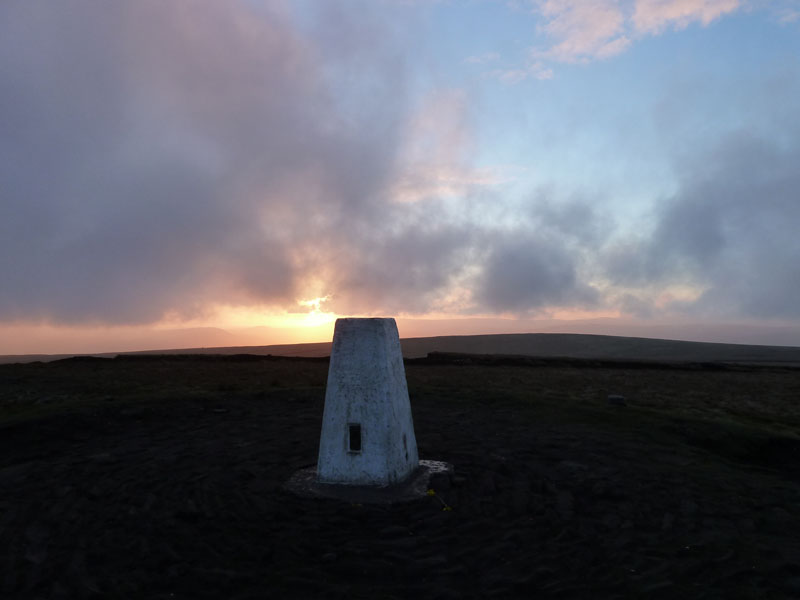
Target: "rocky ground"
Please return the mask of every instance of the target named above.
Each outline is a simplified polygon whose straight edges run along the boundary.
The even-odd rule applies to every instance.
[[[800,422],[797,417],[800,377],[798,370],[726,370],[593,367],[570,364],[409,364],[407,371],[420,457],[453,463],[455,475],[435,481],[435,494],[409,503],[387,506],[301,498],[282,490],[292,472],[315,462],[324,395],[325,362],[237,358],[98,359],[0,366],[0,598],[489,598],[800,598]],[[625,396],[625,404],[607,402],[609,393]]]

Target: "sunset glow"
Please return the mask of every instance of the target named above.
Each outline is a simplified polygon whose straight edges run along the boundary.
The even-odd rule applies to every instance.
[[[7,92],[0,101],[0,354],[96,352],[132,349],[262,345],[329,340],[336,316],[394,316],[403,336],[564,330],[800,345],[800,198],[800,15],[796,0],[619,0],[420,2],[229,0],[41,3],[9,0],[0,4],[0,67]]]

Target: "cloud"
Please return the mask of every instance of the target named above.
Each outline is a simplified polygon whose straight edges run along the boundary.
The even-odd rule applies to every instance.
[[[474,149],[470,126],[469,103],[462,91],[451,89],[447,90],[441,89],[426,95],[409,115],[400,144],[393,185],[388,194],[393,201],[410,202],[439,197],[463,195],[476,186],[491,185],[497,179],[484,169],[473,169],[468,164],[468,159]]]
[[[0,66],[5,87],[0,102],[0,320],[119,325],[158,322],[166,316],[199,319],[216,306],[293,308],[302,300],[326,297],[322,308],[342,314],[500,313],[533,314],[554,307],[601,308],[618,301],[643,313],[650,306],[759,315],[797,315],[799,302],[796,233],[800,127],[795,112],[796,76],[768,89],[772,104],[755,101],[771,124],[735,132],[677,165],[681,189],[657,210],[651,235],[621,241],[597,194],[562,199],[557,190],[542,189],[520,205],[502,196],[503,172],[474,165],[474,120],[469,99],[458,89],[444,89],[416,97],[396,32],[404,29],[368,3],[332,5],[300,27],[283,3],[139,0],[125,4],[77,0],[67,6],[10,0],[0,4]],[[549,7],[550,35],[570,37],[604,18],[603,34],[584,44],[562,45],[563,56],[587,61],[629,33],[632,13],[624,11],[620,26],[612,2],[593,2],[595,20],[577,14],[589,3],[573,2]]]
[[[761,1],[771,11],[773,18],[777,20],[780,24],[789,25],[800,22],[800,3],[796,0],[772,0],[767,2]]]
[[[538,4],[537,9],[543,19],[541,30],[554,42],[547,50],[537,52],[538,56],[561,62],[578,62],[590,59],[607,58],[623,51],[630,42],[624,34],[624,13],[616,0],[569,0],[563,1],[547,0]]]
[[[537,191],[514,214],[513,225],[485,231],[477,246],[484,252],[477,262],[481,269],[470,282],[473,290],[472,307],[473,312],[497,312],[528,316],[547,313],[552,307],[586,309],[600,308],[603,300],[600,290],[591,283],[592,258],[605,245],[613,230],[613,224],[603,211],[588,197],[559,198],[555,190],[545,188]]]
[[[465,63],[472,64],[483,65],[489,63],[494,62],[500,59],[500,54],[496,52],[489,52],[479,55],[474,55],[467,57],[464,61]]]
[[[412,210],[413,215],[404,214],[402,218],[410,224],[393,233],[382,231],[371,234],[363,231],[364,239],[336,264],[344,267],[330,274],[329,284],[335,290],[327,306],[338,314],[417,314],[443,309],[442,299],[448,295],[450,287],[468,265],[475,234],[474,230],[447,223],[431,223],[430,207],[423,210]],[[398,218],[396,214],[389,212],[386,219]]]
[[[609,245],[602,257],[611,284],[621,289],[636,290],[639,298],[647,298],[651,307],[658,303],[653,297],[672,288],[687,290],[660,303],[662,308],[669,311],[703,315],[707,317],[800,318],[800,241],[796,228],[800,220],[800,173],[796,167],[800,162],[800,122],[793,108],[800,81],[795,74],[778,86],[776,81],[761,85],[771,93],[772,101],[765,123],[731,131],[710,143],[698,145],[696,150],[676,161],[680,177],[679,189],[673,196],[663,199],[654,215],[654,225],[651,233]]]
[[[0,179],[4,186],[0,208],[0,321],[115,324],[155,323],[166,316],[199,320],[216,306],[294,307],[301,300],[327,296],[326,309],[343,313],[420,312],[442,305],[452,283],[470,267],[474,230],[459,213],[458,201],[498,183],[498,174],[471,166],[470,116],[465,98],[456,90],[443,90],[413,103],[408,97],[405,67],[389,23],[366,2],[348,11],[333,5],[299,28],[283,5],[217,1],[108,3],[85,0],[54,7],[17,0],[0,4],[0,68],[9,91],[0,97]]]
[[[516,84],[528,79],[547,80],[552,79],[554,75],[553,69],[545,66],[541,60],[532,60],[523,68],[497,69],[490,72],[489,75],[507,84]]]
[[[534,314],[552,306],[582,308],[596,306],[599,294],[579,278],[576,255],[568,250],[559,240],[535,230],[517,230],[492,240],[481,276],[477,280],[475,290],[475,300],[482,309],[497,312],[508,312],[520,315]]]
[[[607,59],[622,53],[643,36],[660,34],[669,28],[682,29],[695,22],[705,25],[739,9],[743,4],[741,0],[550,0],[533,0],[534,11],[540,18],[538,30],[549,42],[546,47],[536,46],[530,49],[534,62],[548,61],[566,63],[579,63]]]
[[[785,10],[780,14],[779,18],[780,22],[785,24],[794,23],[800,21],[800,10]]]
[[[667,30],[681,30],[694,23],[699,23],[705,26],[748,5],[747,0],[529,0],[525,5],[537,19],[536,32],[541,41],[529,47],[527,58],[522,66],[507,66],[491,70],[488,75],[507,84],[515,84],[532,79],[545,80],[554,78],[554,65],[558,63],[579,64],[608,59],[623,53],[644,37],[664,34]],[[770,6],[780,21],[786,23],[794,22],[798,14],[796,8]],[[484,57],[470,57],[466,62],[483,65],[489,55],[494,63],[501,59],[497,54],[491,54]],[[522,5],[515,3],[510,7],[518,11]]]
[[[346,236],[355,214],[368,222],[380,212],[373,199],[380,196],[393,169],[400,130],[405,118],[402,64],[376,46],[370,57],[370,95],[346,94],[329,83],[330,73],[349,68],[348,47],[321,48],[299,34],[279,5],[257,9],[244,2],[143,2],[129,3],[76,2],[54,7],[17,0],[0,5],[0,70],[9,89],[0,99],[0,178],[4,183],[0,223],[1,317],[6,319],[45,318],[62,321],[150,322],[173,310],[192,316],[211,303],[288,303],[301,294],[305,278],[302,261],[319,236]],[[359,22],[339,22],[350,44],[360,33]]]
[[[741,0],[636,0],[634,13],[632,19],[635,29],[642,33],[657,34],[668,28],[682,29],[694,22],[699,22],[706,25],[723,16],[737,11],[742,5]]]
[[[530,218],[537,227],[547,231],[564,245],[588,249],[594,251],[607,242],[616,228],[611,216],[598,207],[599,201],[578,195],[565,199],[554,200],[558,195],[551,189],[544,189],[535,194],[531,203]]]

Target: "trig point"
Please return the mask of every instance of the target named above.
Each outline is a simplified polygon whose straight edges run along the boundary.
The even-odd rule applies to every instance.
[[[344,318],[336,320],[327,384],[317,468],[317,480],[321,483],[332,483],[356,485],[388,485],[402,482],[418,468],[419,462],[401,349],[395,320],[390,318]]]
[[[329,367],[317,466],[297,471],[286,484],[287,489],[300,495],[344,499],[349,501],[389,503],[411,500],[423,496],[431,483],[432,476],[449,478],[452,468],[448,463],[419,459],[397,326],[393,318],[341,318],[336,321]]]

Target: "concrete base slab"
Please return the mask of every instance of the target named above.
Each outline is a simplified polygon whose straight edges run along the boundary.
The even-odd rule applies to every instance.
[[[384,486],[370,486],[321,483],[317,481],[317,470],[316,466],[298,470],[285,484],[284,489],[301,496],[334,499],[355,503],[384,504],[407,502],[426,496],[428,488],[435,487],[434,483],[437,478],[451,476],[453,472],[452,464],[440,461],[420,460],[418,468],[403,482]]]

